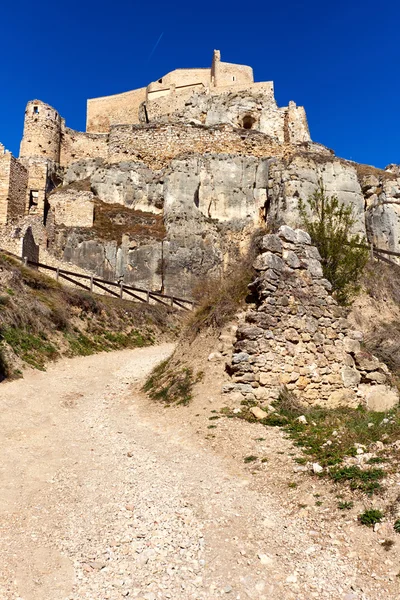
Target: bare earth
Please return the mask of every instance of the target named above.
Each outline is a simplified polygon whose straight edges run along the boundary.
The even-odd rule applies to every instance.
[[[64,360],[50,366],[46,373],[29,371],[22,380],[0,385],[1,459],[0,529],[1,533],[0,600],[113,600],[125,597],[158,600],[229,598],[267,600],[301,600],[315,599],[367,600],[396,599],[400,597],[397,574],[400,569],[397,541],[388,553],[380,546],[380,534],[357,525],[355,513],[341,515],[333,510],[334,495],[326,490],[327,484],[294,471],[289,440],[278,430],[228,419],[210,420],[211,398],[197,399],[191,407],[165,409],[149,402],[138,392],[140,380],[161,360],[170,355],[174,346],[166,344],[156,347]],[[252,466],[243,463],[246,453],[269,458]],[[287,486],[291,481],[298,482],[298,488]]]

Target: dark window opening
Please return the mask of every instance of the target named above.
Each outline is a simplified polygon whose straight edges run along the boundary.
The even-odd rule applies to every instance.
[[[233,75],[232,80],[235,81],[236,79],[235,75],[234,77]]]
[[[33,109],[33,114],[38,114],[39,112],[39,108],[38,106],[34,106]]]
[[[32,190],[30,191],[29,200],[29,210],[30,212],[32,208],[33,213],[37,208],[38,204],[38,198],[39,194],[38,190]]]
[[[161,77],[158,81],[158,83],[160,83],[161,84],[163,80],[162,79]]]
[[[242,127],[245,129],[252,129],[253,126],[255,122],[255,119],[251,116],[248,115],[243,118]]]

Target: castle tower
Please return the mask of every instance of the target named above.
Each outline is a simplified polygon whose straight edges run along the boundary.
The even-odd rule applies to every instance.
[[[50,106],[38,100],[28,102],[25,113],[24,128],[23,138],[21,142],[20,151],[20,158],[44,158],[59,163],[60,159],[61,129],[62,119],[56,110]]]

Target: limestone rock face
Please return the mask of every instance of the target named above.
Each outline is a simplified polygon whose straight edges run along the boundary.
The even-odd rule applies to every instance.
[[[267,218],[271,223],[286,224],[295,228],[300,225],[299,212],[298,208],[300,198],[307,205],[307,200],[318,188],[321,181],[328,195],[337,195],[339,201],[346,205],[352,205],[356,222],[354,233],[366,234],[364,218],[364,198],[358,178],[355,166],[341,161],[332,157],[317,157],[299,154],[287,162],[277,158],[275,163],[270,165],[270,173],[268,187],[268,211]]]
[[[342,310],[328,292],[329,286],[323,276],[321,264],[307,236],[301,231],[283,225],[276,235],[266,235],[259,247],[272,249],[260,253],[254,263],[258,275],[250,286],[256,297],[256,306],[249,309],[238,326],[233,356],[229,371],[232,375],[233,392],[240,392],[244,398],[249,400],[259,397],[277,398],[284,386],[304,404],[317,405],[333,408],[340,406],[357,407],[360,403],[371,410],[385,411],[393,407],[400,399],[396,389],[389,386],[387,380],[388,368],[375,357],[368,353],[360,351],[360,333],[352,330]],[[266,394],[255,394],[254,389],[266,389]],[[252,386],[249,390],[242,385],[250,382]]]
[[[369,240],[371,242],[379,248],[400,252],[400,175],[398,167],[395,169],[390,169],[383,172],[377,170],[375,175],[368,174],[360,177],[366,205],[366,223]]]
[[[265,236],[255,267],[268,276],[269,293],[274,290],[273,274],[282,259],[288,268],[304,270],[301,260],[305,261],[307,272],[329,290],[330,282],[323,282],[319,255],[306,233],[296,229],[300,223],[299,200],[306,201],[322,182],[327,193],[337,195],[340,201],[352,206],[357,220],[353,231],[366,235],[379,246],[399,251],[400,227],[400,177],[398,170],[363,172],[358,165],[335,158],[326,148],[324,152],[312,151],[309,142],[285,158],[270,158],[232,154],[194,154],[179,156],[161,170],[155,170],[142,162],[130,161],[110,164],[104,159],[81,160],[68,166],[63,183],[72,188],[78,184],[104,202],[123,206],[147,213],[162,214],[166,228],[166,236],[161,249],[159,241],[145,240],[146,250],[139,250],[144,242],[138,241],[134,247],[116,242],[116,251],[111,253],[111,263],[103,256],[110,254],[100,239],[96,241],[99,254],[95,263],[104,265],[100,273],[125,274],[127,280],[153,284],[156,280],[167,292],[190,295],[193,285],[207,275],[219,276],[230,260],[246,250],[253,230],[266,223],[275,230],[282,224],[287,226],[279,235]],[[184,118],[206,108],[206,119],[220,118],[221,110],[232,121],[245,110],[275,110],[273,101],[263,95],[263,106],[257,104],[257,97],[240,93],[223,95],[216,99],[211,96],[193,95],[185,110]],[[80,264],[89,256],[89,264],[93,264],[93,235],[83,239],[80,231],[79,244],[89,242],[90,252],[83,245],[77,249],[77,236],[69,241],[66,256]],[[308,248],[301,259],[291,248],[282,249],[282,242],[303,245]],[[55,221],[65,223],[60,216],[62,207],[58,206]],[[147,265],[157,265],[157,276],[149,271]],[[83,224],[77,219],[76,226]]]

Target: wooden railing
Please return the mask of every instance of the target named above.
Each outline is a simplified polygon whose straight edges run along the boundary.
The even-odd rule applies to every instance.
[[[47,265],[43,263],[31,261],[26,258],[22,258],[10,252],[0,249],[2,253],[12,257],[20,261],[26,266],[50,271],[54,273],[57,281],[63,279],[77,286],[90,292],[95,292],[97,288],[101,289],[105,294],[122,299],[147,303],[154,302],[168,306],[185,310],[193,310],[194,306],[193,301],[159,292],[128,285],[124,283],[101,279],[93,275],[87,275]]]

